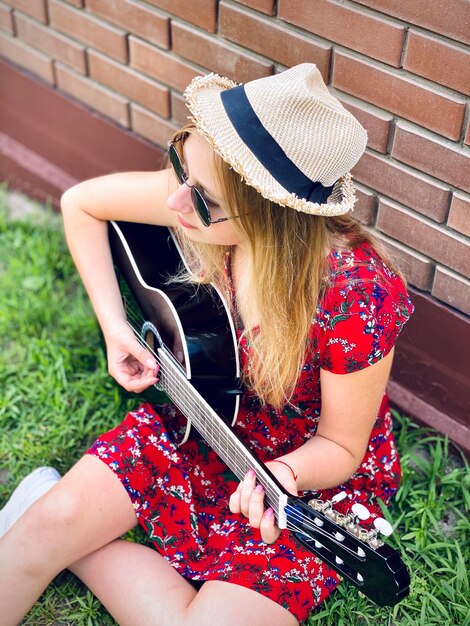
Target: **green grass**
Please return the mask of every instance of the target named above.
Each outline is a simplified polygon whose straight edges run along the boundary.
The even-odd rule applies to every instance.
[[[38,465],[51,464],[64,473],[82,454],[98,434],[116,424],[125,411],[136,404],[136,398],[120,390],[108,375],[100,334],[89,305],[65,246],[59,217],[41,209],[34,219],[7,220],[2,191],[0,198],[0,417],[0,504],[4,502],[20,478]],[[343,585],[310,617],[309,626],[461,626],[470,625],[469,588],[467,574],[469,555],[469,471],[463,456],[443,437],[417,426],[406,417],[396,414],[397,440],[402,459],[404,480],[390,514],[398,529],[391,543],[400,550],[412,574],[411,595],[394,608],[377,608],[349,586]],[[22,624],[34,626],[58,625],[105,626],[116,624],[93,595],[71,574],[64,572],[53,581]]]

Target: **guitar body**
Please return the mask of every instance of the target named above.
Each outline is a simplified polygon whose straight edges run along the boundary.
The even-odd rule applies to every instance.
[[[341,515],[334,510],[331,503],[317,499],[297,498],[288,493],[269,470],[235,434],[232,427],[236,420],[241,392],[237,339],[228,308],[221,294],[212,286],[195,286],[168,281],[176,274],[183,258],[169,228],[124,222],[109,222],[109,240],[129,323],[139,341],[151,351],[160,365],[158,388],[163,389],[188,420],[185,441],[193,424],[199,433],[241,481],[250,468],[254,469],[258,481],[265,488],[265,504],[273,508],[279,528],[289,528],[302,545],[331,566],[342,576],[380,606],[393,606],[408,594],[410,578],[407,569],[397,552],[377,538],[377,531],[362,528],[357,517],[352,514]]]
[[[163,346],[177,361],[190,382],[224,420],[232,424],[236,422],[241,392],[239,362],[236,335],[227,305],[221,295],[213,286],[184,284],[169,281],[179,270],[182,260],[175,239],[168,228],[128,222],[109,222],[109,238],[113,260],[117,269],[120,288],[132,312],[130,322],[149,346],[154,349]],[[184,440],[190,435],[188,427]]]

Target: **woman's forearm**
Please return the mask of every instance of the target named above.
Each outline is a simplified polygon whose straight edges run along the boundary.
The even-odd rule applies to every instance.
[[[376,420],[384,394],[393,359],[393,348],[389,353],[373,365],[352,373],[340,375],[320,369],[320,380],[322,396],[322,406],[316,434],[303,445],[281,458],[290,464],[298,476],[297,485],[299,490],[320,489],[335,487],[345,482],[354,474],[364,458],[372,429]]]
[[[323,489],[337,486],[348,480],[355,471],[359,464],[356,458],[350,452],[340,445],[317,434],[293,452],[278,458],[289,464],[297,476],[297,490]]]
[[[126,318],[113,267],[108,241],[108,227],[107,222],[96,218],[87,213],[79,204],[78,194],[74,194],[73,188],[62,197],[61,205],[66,237],[69,248],[75,263],[89,296],[101,327],[105,336],[117,332],[124,327]]]
[[[175,186],[176,180],[171,170],[162,170],[155,172],[126,172],[111,174],[82,182],[65,192],[61,199],[61,203],[67,240],[72,255],[89,295],[105,336],[116,333],[125,324],[125,316],[114,272],[108,240],[107,223],[111,219],[174,227],[176,221],[167,205],[168,194]]]

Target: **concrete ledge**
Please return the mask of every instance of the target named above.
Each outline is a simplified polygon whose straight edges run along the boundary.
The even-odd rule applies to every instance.
[[[387,387],[387,391],[392,405],[396,407],[400,412],[411,417],[423,425],[428,426],[445,435],[453,442],[468,456],[470,456],[470,429],[467,425],[457,422],[431,405],[421,399],[411,391],[394,381],[390,380]]]
[[[163,168],[166,158],[165,151],[134,133],[121,127],[112,120],[101,115],[25,71],[0,58],[0,131],[3,135],[0,150],[0,177],[4,179],[10,178],[13,185],[42,200],[49,195],[56,207],[61,193],[70,183],[116,171],[137,170],[157,170]]]
[[[10,186],[18,189],[44,202],[51,201],[54,207],[58,209],[58,201],[63,191],[77,183],[77,179],[71,176],[36,153],[30,150],[4,133],[0,133],[0,150],[1,176],[8,181]]]

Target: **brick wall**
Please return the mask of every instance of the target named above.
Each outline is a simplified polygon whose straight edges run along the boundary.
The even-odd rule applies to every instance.
[[[413,286],[465,314],[470,314],[470,119],[469,110],[470,80],[470,2],[464,0],[253,0],[0,0],[0,55],[40,77],[44,81],[154,143],[164,146],[174,129],[185,122],[186,112],[182,97],[183,88],[195,76],[212,70],[241,82],[268,75],[303,61],[315,62],[335,94],[369,131],[368,150],[353,171],[360,192],[357,213],[366,224],[373,226],[398,257]]]
[[[470,254],[468,244],[470,232],[470,127],[469,123],[470,65],[470,3],[466,0],[354,0],[242,0],[238,2],[222,0],[37,0],[0,0],[0,54],[124,126],[162,146],[176,127],[184,123],[186,114],[181,93],[188,82],[195,76],[212,70],[241,82],[270,74],[303,61],[315,62],[342,103],[355,114],[370,133],[367,152],[353,171],[361,193],[357,212],[363,221],[375,227],[404,264],[411,284],[463,312],[470,314]]]
[[[366,224],[374,226],[402,263],[411,284],[462,312],[470,315],[470,195],[470,124],[469,120],[470,70],[470,3],[466,0],[354,0],[219,0],[0,0],[0,54],[89,106],[153,142],[163,146],[174,129],[185,122],[186,112],[181,93],[192,77],[212,70],[241,82],[268,75],[303,61],[316,62],[325,80],[347,108],[353,112],[370,133],[367,152],[353,171],[361,193],[357,213]]]

